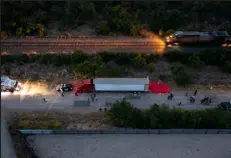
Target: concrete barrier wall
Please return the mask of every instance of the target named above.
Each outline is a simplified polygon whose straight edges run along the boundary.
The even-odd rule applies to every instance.
[[[108,129],[102,130],[98,129],[94,130],[31,130],[27,129],[29,130],[19,130],[20,133],[26,135],[36,135],[55,134],[231,134],[231,129]]]

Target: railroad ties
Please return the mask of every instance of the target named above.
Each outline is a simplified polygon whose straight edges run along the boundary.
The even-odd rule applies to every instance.
[[[96,40],[91,40],[69,39],[52,39],[54,40],[48,39],[29,39],[31,40],[25,39],[18,39],[16,40],[5,40],[1,41],[1,45],[4,49],[4,47],[13,48],[18,47],[22,48],[25,47],[29,48],[46,47],[53,48],[72,47],[142,47],[149,46],[147,47],[154,46],[163,46],[163,44],[162,42],[154,41],[147,41],[143,40],[139,41],[131,40],[132,41],[126,40],[100,40],[94,39]]]

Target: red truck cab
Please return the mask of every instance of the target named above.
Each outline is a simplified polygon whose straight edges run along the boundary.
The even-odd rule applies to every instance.
[[[86,79],[88,80],[84,80],[77,85],[76,88],[75,93],[86,93],[93,92],[94,88],[93,80],[91,79]]]

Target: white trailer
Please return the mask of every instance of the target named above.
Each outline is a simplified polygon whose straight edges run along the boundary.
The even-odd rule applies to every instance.
[[[113,91],[133,92],[145,92],[149,91],[149,79],[148,77],[146,78],[97,78],[93,80],[94,90],[97,91],[109,91],[113,92]]]
[[[21,83],[15,80],[10,79],[8,76],[1,76],[1,92],[5,92],[9,91],[11,92],[18,91],[22,90],[23,86]]]

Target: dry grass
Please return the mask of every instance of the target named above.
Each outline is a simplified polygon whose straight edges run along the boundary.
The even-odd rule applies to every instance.
[[[10,122],[10,128],[11,128],[15,129],[12,131],[16,131],[18,129],[61,129],[80,128],[84,129],[89,128],[106,128],[110,127],[107,123],[105,114],[97,112],[84,114],[77,112],[48,112],[14,112],[10,115],[12,116],[9,122]]]

